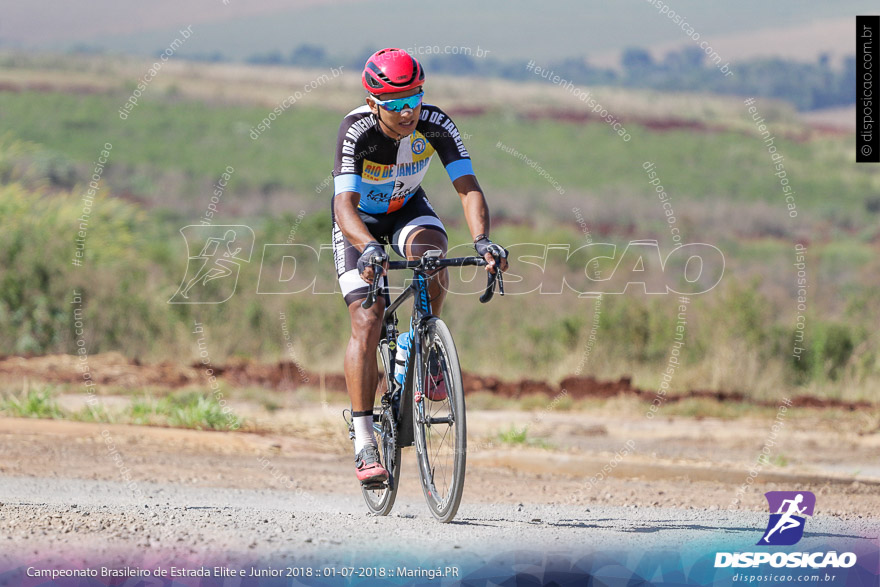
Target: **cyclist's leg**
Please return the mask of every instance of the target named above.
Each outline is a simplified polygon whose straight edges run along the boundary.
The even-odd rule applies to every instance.
[[[378,369],[376,355],[376,348],[381,334],[382,318],[387,302],[386,277],[380,281],[384,295],[379,296],[375,304],[369,309],[362,308],[361,303],[367,296],[369,286],[359,275],[357,264],[360,253],[345,237],[334,218],[332,236],[334,260],[340,287],[349,311],[351,322],[351,333],[344,361],[346,384],[352,407],[352,416],[355,434],[356,471],[358,479],[365,484],[388,479],[388,473],[379,461],[379,452],[375,449],[377,443],[373,430],[372,414],[378,382]],[[368,224],[372,234],[377,237],[377,231]]]
[[[348,304],[351,321],[351,334],[345,356],[344,367],[347,388],[352,406],[352,419],[355,435],[355,456],[356,476],[364,484],[383,482],[390,476],[387,470],[382,464],[377,440],[373,428],[373,411],[378,381],[378,369],[376,355],[376,349],[381,332],[382,318],[386,302],[383,296],[379,296],[375,303],[368,309],[361,308],[361,304],[366,295],[366,290],[362,296],[358,296]]]
[[[420,188],[418,193],[397,213],[398,218],[391,242],[395,251],[400,255],[411,260],[419,259],[427,250],[436,249],[441,250],[444,257],[448,249],[448,243],[445,228],[425,195],[424,191]],[[429,287],[433,313],[438,316],[442,308],[448,286],[448,274],[445,268],[434,274],[430,280]]]
[[[442,251],[444,258],[448,249],[448,241],[445,233],[430,227],[419,227],[412,232],[407,239],[406,246],[407,259],[419,259],[426,251],[436,249]],[[444,268],[436,272],[430,279],[428,288],[432,311],[434,315],[440,315],[448,288],[448,271]]]
[[[401,211],[401,217],[392,240],[396,251],[411,260],[417,259],[429,250],[440,250],[445,257],[448,247],[447,237],[442,224],[421,189]],[[446,269],[441,269],[429,278],[428,289],[433,315],[440,315],[448,286],[448,274]],[[433,401],[443,401],[447,396],[445,383],[439,373],[439,365],[435,361],[431,365],[431,380],[426,389],[426,396]]]
[[[345,237],[334,221],[333,228],[333,251],[339,285],[350,315],[351,333],[345,357],[345,376],[353,411],[358,412],[373,409],[378,380],[378,371],[375,351],[381,332],[383,312],[387,301],[386,276],[380,282],[384,295],[380,295],[373,306],[368,309],[361,308],[361,304],[368,294],[369,286],[360,276],[356,264],[361,253]]]
[[[366,298],[365,294],[349,304],[349,311],[351,322],[351,333],[345,356],[344,366],[346,383],[353,412],[371,411],[374,406],[378,380],[378,366],[375,354],[381,333],[382,319],[385,307],[385,300],[381,295],[370,309],[361,308],[361,302]]]

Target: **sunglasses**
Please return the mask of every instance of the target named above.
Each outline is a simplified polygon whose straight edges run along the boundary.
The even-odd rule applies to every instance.
[[[407,97],[381,101],[374,97],[373,98],[378,106],[380,106],[385,110],[391,112],[400,112],[406,109],[414,109],[420,105],[425,92],[421,91],[420,92],[411,96]]]

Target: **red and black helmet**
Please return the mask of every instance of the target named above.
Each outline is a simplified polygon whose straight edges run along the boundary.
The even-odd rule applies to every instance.
[[[424,83],[425,75],[424,70],[418,61],[406,52],[397,48],[388,48],[378,51],[367,59],[362,76],[362,82],[364,87],[369,94],[378,95],[406,91],[419,87]]]

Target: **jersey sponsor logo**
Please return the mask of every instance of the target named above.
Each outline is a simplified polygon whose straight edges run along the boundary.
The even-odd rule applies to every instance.
[[[375,125],[375,120],[371,117],[366,117],[352,123],[347,131],[345,136],[355,143],[365,131]]]
[[[341,157],[340,174],[351,174],[356,173],[355,164],[355,157],[344,155]]]
[[[413,190],[407,188],[405,182],[401,181],[396,181],[394,187],[391,197],[388,203],[388,213],[393,212],[401,208],[406,201]]]
[[[411,141],[412,161],[414,162],[431,157],[435,154],[435,149],[429,141],[427,136],[418,130],[412,134]],[[428,135],[432,131],[427,131]]]
[[[430,161],[431,160],[426,158],[410,163],[402,163],[397,165],[397,176],[409,176],[417,174],[427,167]]]
[[[404,181],[398,180],[397,181],[372,188],[367,194],[363,197],[371,201],[384,204],[394,200],[398,200],[408,196],[415,191],[412,187],[407,185]]]
[[[408,177],[420,174],[430,163],[430,158],[425,158],[411,163],[389,164],[381,164],[369,161],[365,161],[362,173],[362,179],[371,183],[378,183],[388,181],[400,177]]]
[[[379,203],[386,203],[388,200],[388,195],[386,191],[381,189],[372,189],[362,197],[374,202]]]
[[[362,173],[362,179],[373,182],[379,182],[383,180],[387,180],[393,177],[394,169],[394,164],[381,164],[365,160]]]
[[[424,120],[434,124],[441,125],[446,117],[444,113],[434,110],[423,109],[419,119]]]
[[[334,223],[332,235],[333,243],[333,253],[337,274],[337,276],[341,276],[345,271],[345,262],[343,233],[342,233],[340,228]]]
[[[399,180],[395,182],[391,197],[391,203],[396,202],[402,200],[409,197],[415,190],[412,186],[408,186],[404,181]]]
[[[469,158],[469,154],[464,145],[459,132],[454,124],[451,120],[447,119],[445,123],[441,124],[441,127],[448,132],[450,136],[455,142],[457,148],[462,158]]]
[[[388,182],[374,186],[360,198],[359,209],[372,214],[383,213],[390,213],[395,211],[402,207],[411,198],[418,188],[418,184],[413,185],[412,183],[402,180],[397,180],[392,182]]]

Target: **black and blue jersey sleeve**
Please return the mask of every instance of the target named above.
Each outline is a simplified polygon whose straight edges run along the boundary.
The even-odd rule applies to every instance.
[[[428,104],[424,104],[420,116],[420,120],[417,129],[429,142],[439,156],[451,180],[454,181],[460,177],[474,174],[470,156],[464,144],[460,133],[452,119],[438,107]]]
[[[368,151],[366,144],[367,131],[375,126],[375,121],[367,107],[365,106],[353,111],[343,119],[338,132],[333,175],[334,179],[334,194],[349,191],[360,193],[361,187],[361,177],[364,165],[364,157]]]

